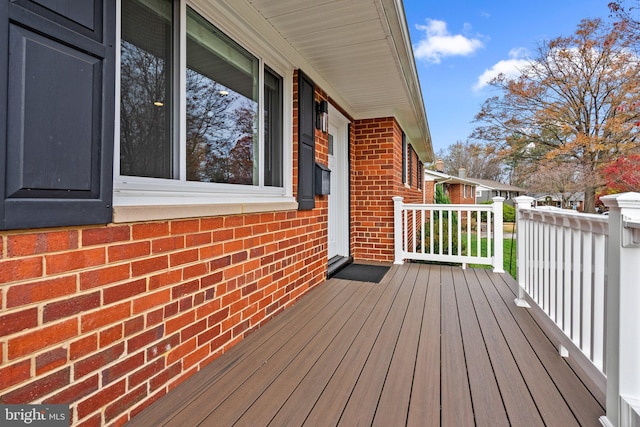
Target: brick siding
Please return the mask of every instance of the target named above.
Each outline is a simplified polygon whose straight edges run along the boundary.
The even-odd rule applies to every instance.
[[[424,183],[425,195],[425,203],[430,204],[436,203],[435,202],[435,185],[436,185],[435,181],[425,181]]]
[[[165,393],[293,302],[307,290],[323,281],[326,268],[326,226],[315,211],[293,211],[72,229],[1,234],[0,288],[0,403],[72,403],[74,422],[88,425],[119,424]]]
[[[473,186],[467,185],[467,197],[464,197],[464,184],[450,184],[448,187],[448,194],[452,204],[475,204],[475,187]]]
[[[356,260],[364,260],[386,262],[392,262],[394,254],[393,229],[393,196],[403,196],[406,202],[422,202],[422,190],[418,189],[419,182],[416,166],[408,171],[413,174],[413,186],[409,189],[402,181],[402,130],[394,118],[362,119],[355,122],[355,140],[352,166],[354,183],[352,194],[352,219],[353,255]]]

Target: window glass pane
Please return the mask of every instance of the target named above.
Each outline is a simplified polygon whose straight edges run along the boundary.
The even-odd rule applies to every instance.
[[[164,178],[172,178],[173,172],[174,150],[172,140],[172,66],[172,0],[128,0],[122,2],[121,69],[121,94],[120,171],[122,175]]]
[[[186,151],[187,179],[193,181],[257,185],[259,156],[257,130],[259,99],[258,95],[259,79],[259,61],[191,9],[187,10],[187,18],[186,123]]]
[[[283,99],[282,78],[270,70],[265,68],[264,77],[264,100],[265,104],[264,115],[264,131],[265,147],[264,183],[266,186],[283,187],[283,168],[282,164],[283,154],[283,131],[282,127],[283,121]]]

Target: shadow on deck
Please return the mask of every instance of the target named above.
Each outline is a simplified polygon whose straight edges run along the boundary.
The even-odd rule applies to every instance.
[[[602,393],[583,383],[533,319],[529,310],[514,305],[516,284],[510,276],[495,274],[486,270],[422,264],[394,265],[380,284],[331,279],[311,292],[291,307],[135,417],[129,426],[232,426],[300,426],[368,425],[395,426],[545,425],[550,426],[599,425],[598,418],[604,414]]]

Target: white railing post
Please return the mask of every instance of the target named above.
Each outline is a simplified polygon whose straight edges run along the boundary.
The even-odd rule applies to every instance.
[[[530,308],[530,307],[525,298],[526,275],[525,272],[525,249],[526,245],[530,245],[534,243],[532,242],[525,241],[525,232],[524,227],[521,227],[520,214],[520,209],[527,208],[529,209],[533,207],[534,198],[527,196],[519,196],[514,199],[516,210],[516,231],[517,257],[516,266],[518,286],[518,296],[515,300],[516,305],[520,307]]]
[[[394,264],[404,264],[403,234],[403,223],[402,219],[403,213],[403,197],[397,196],[393,197],[394,207]]]
[[[640,204],[640,193],[626,193],[600,197],[609,210],[608,276],[606,318],[606,368],[607,380],[606,417],[600,418],[603,425],[626,427],[640,425],[640,279]]]
[[[505,198],[503,197],[493,197],[494,229],[494,237],[493,241],[494,245],[494,250],[493,271],[496,273],[504,273],[504,249],[503,236],[504,232],[503,227],[503,205]],[[490,244],[489,237],[491,236],[487,236],[488,245]]]

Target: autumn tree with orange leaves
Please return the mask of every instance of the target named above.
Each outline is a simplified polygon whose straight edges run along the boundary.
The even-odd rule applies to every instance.
[[[623,0],[621,1],[613,1],[608,3],[608,7],[612,14],[618,21],[615,25],[622,25],[626,31],[628,36],[636,40],[637,43],[640,38],[640,0]]]
[[[524,182],[540,170],[548,170],[549,165],[560,164],[581,171],[576,177],[585,194],[585,212],[595,212],[595,195],[597,188],[605,184],[600,174],[601,167],[623,155],[639,151],[637,139],[640,129],[640,64],[623,26],[608,24],[599,19],[582,20],[574,34],[542,43],[536,50],[536,54],[520,72],[520,76],[512,80],[501,74],[490,83],[501,93],[486,100],[476,118],[478,125],[471,136],[498,145],[505,161]]]

